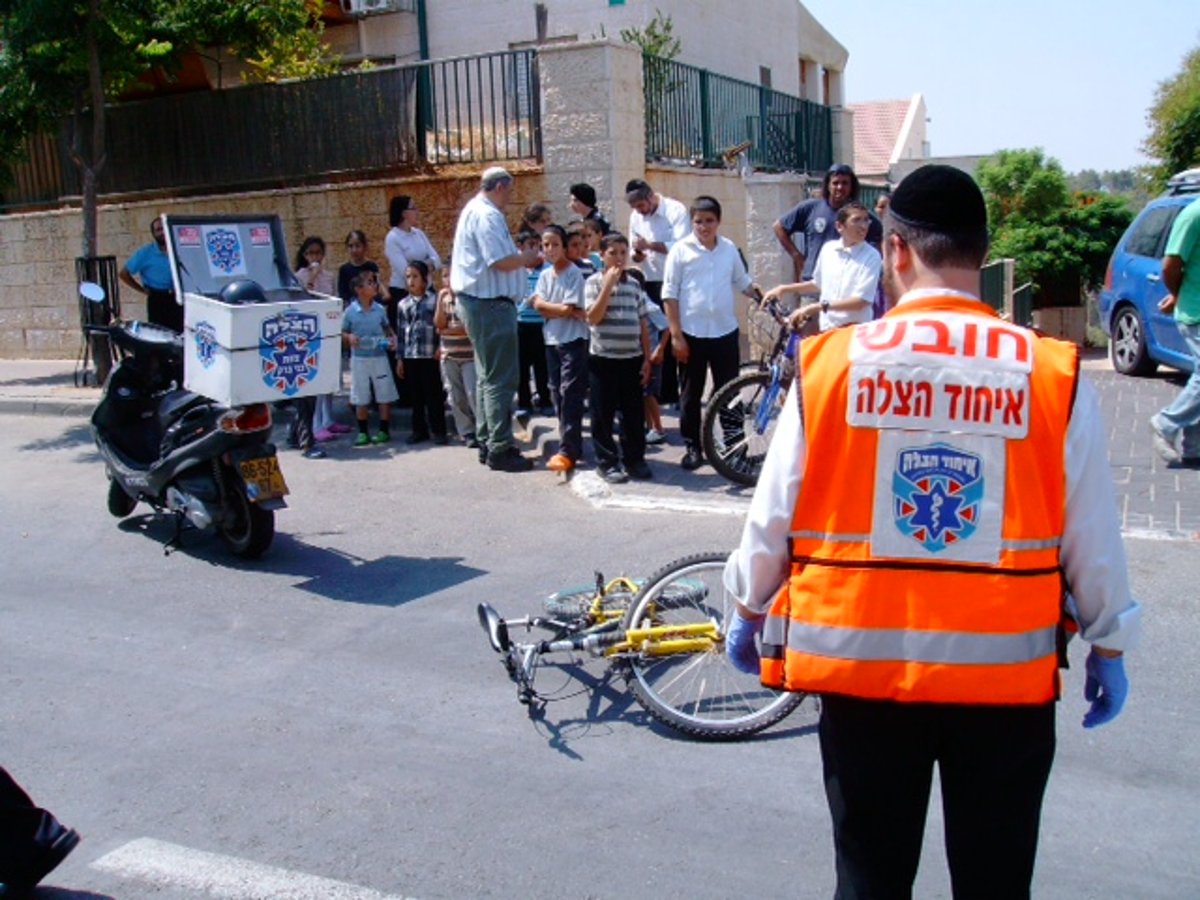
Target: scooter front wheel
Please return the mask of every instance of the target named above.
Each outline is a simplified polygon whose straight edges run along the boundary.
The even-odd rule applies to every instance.
[[[124,518],[131,514],[138,502],[127,494],[115,478],[110,478],[107,497],[107,509],[115,518]]]
[[[229,478],[227,493],[230,508],[225,522],[218,525],[219,534],[234,555],[248,559],[258,558],[268,549],[273,539],[275,527],[273,511],[262,508],[247,497],[245,486],[239,478]]]

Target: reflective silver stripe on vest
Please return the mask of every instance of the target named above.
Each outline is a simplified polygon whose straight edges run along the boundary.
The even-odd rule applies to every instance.
[[[806,530],[797,530],[789,533],[789,537],[793,539],[803,539],[829,543],[870,543],[871,534],[850,534],[828,533]],[[1030,551],[1057,548],[1062,542],[1058,536],[1040,539],[1001,540],[1002,549],[1014,551]]]
[[[1028,662],[1056,653],[1056,628],[1051,627],[1015,634],[992,634],[894,629],[861,629],[801,624],[779,616],[769,616],[764,626],[763,644],[781,645],[786,630],[788,649],[805,654],[859,661],[901,661],[935,664],[1008,664]]]

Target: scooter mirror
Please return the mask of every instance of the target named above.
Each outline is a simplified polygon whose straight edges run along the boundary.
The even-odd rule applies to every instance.
[[[102,303],[106,297],[106,293],[100,285],[94,282],[84,281],[79,286],[79,293],[87,300],[94,303]]]

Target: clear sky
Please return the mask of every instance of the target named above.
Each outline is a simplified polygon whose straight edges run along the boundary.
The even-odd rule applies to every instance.
[[[1191,0],[903,0],[802,0],[803,4],[849,52],[845,88],[847,102],[904,98],[922,92],[928,113],[927,135],[933,155],[984,155],[1000,149],[1041,147],[1070,173],[1084,169],[1116,170],[1148,163],[1139,148],[1148,131],[1145,118],[1159,83],[1179,72],[1184,54],[1200,43],[1200,3]]]

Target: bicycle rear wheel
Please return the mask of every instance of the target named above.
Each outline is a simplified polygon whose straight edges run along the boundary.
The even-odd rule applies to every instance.
[[[805,694],[778,692],[762,686],[757,676],[741,674],[726,660],[722,639],[710,651],[674,654],[669,656],[638,655],[629,659],[629,684],[637,700],[653,718],[687,735],[704,740],[733,740],[756,733],[783,719],[803,701]],[[675,561],[652,575],[635,597],[623,621],[623,628],[703,623],[714,620],[723,628],[734,608],[734,599],[725,591],[722,580],[726,554],[695,554]]]
[[[719,474],[736,483],[751,486],[756,483],[777,421],[784,392],[779,391],[772,403],[766,429],[760,433],[756,421],[759,409],[770,391],[771,375],[767,370],[742,374],[713,394],[707,406],[702,423],[702,442],[705,456]]]

